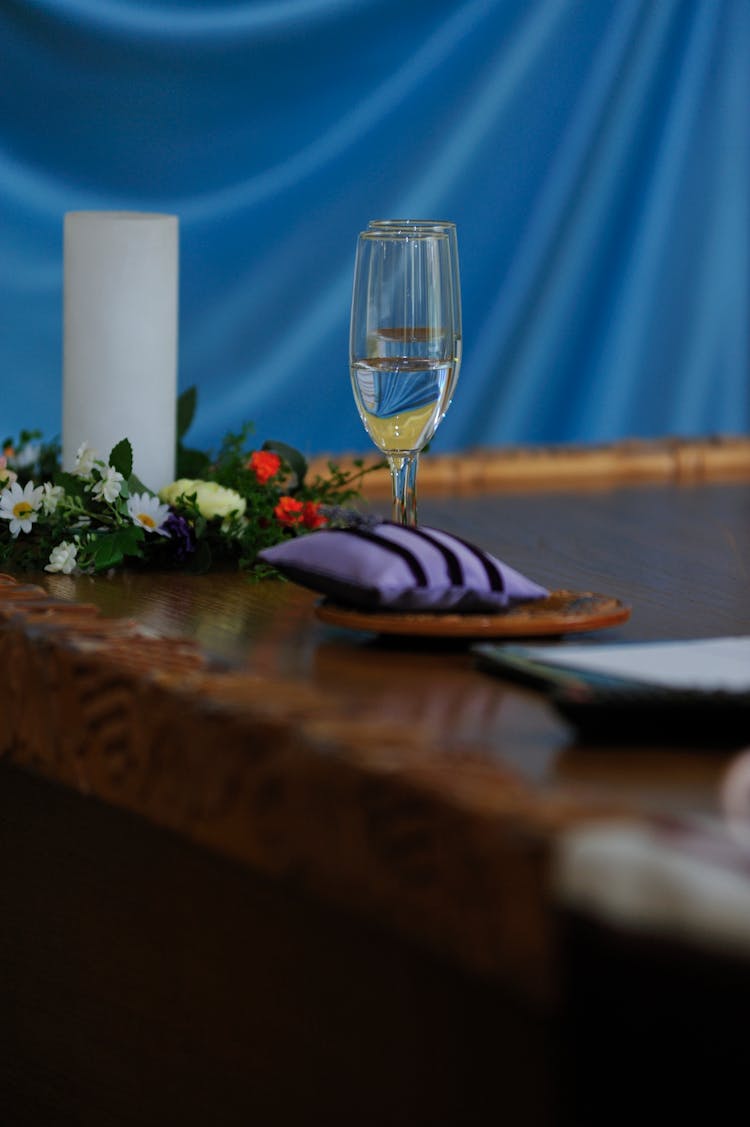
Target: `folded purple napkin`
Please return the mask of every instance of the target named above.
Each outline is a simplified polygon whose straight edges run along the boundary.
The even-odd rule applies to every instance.
[[[549,592],[481,549],[447,532],[428,527],[408,528],[388,521],[367,526],[325,529],[286,541],[260,553],[260,558],[293,581],[327,596],[338,604],[372,610],[381,609],[421,611],[497,612],[515,602],[545,597]]]

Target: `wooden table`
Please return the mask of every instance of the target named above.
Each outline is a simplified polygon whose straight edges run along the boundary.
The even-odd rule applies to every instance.
[[[570,1056],[568,932],[550,888],[549,867],[557,842],[571,827],[669,813],[722,817],[722,783],[737,754],[714,747],[686,752],[653,743],[636,749],[585,747],[539,694],[479,672],[467,645],[390,641],[324,626],[313,617],[314,595],[287,583],[251,584],[237,575],[201,577],[132,574],[107,578],[51,576],[19,577],[0,586],[0,614],[5,670],[0,786],[0,1099],[12,1124],[435,1124],[588,1122]],[[633,606],[630,623],[602,634],[602,640],[704,637],[750,633],[750,474],[745,481],[501,489],[422,499],[421,520],[471,538],[546,586],[605,592]]]

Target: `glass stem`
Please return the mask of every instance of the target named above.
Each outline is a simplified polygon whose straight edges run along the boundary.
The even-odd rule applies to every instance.
[[[417,523],[417,508],[416,479],[418,463],[418,452],[410,453],[388,454],[388,460],[391,473],[393,498],[392,519],[395,523],[414,527]]]

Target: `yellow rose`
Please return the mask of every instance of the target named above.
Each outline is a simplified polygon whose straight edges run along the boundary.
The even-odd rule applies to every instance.
[[[190,496],[197,491],[200,482],[196,480],[181,478],[162,488],[159,492],[159,497],[162,502],[169,504],[176,504],[179,499],[186,496]]]
[[[160,490],[159,496],[162,501],[176,506],[180,499],[195,494],[195,502],[200,513],[207,519],[224,518],[233,512],[240,516],[244,514],[246,507],[246,501],[240,494],[217,483],[182,478]]]

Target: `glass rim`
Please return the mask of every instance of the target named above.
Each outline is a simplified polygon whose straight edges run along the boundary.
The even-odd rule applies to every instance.
[[[432,229],[447,232],[445,233],[456,232],[456,222],[447,220],[417,219],[376,219],[368,221],[368,229],[384,229],[388,230],[399,229],[422,230]]]
[[[448,241],[450,237],[449,232],[432,227],[428,228],[402,227],[386,228],[368,228],[359,233],[359,240],[378,241],[401,241],[405,238],[415,240],[425,241],[429,239],[444,240]]]

